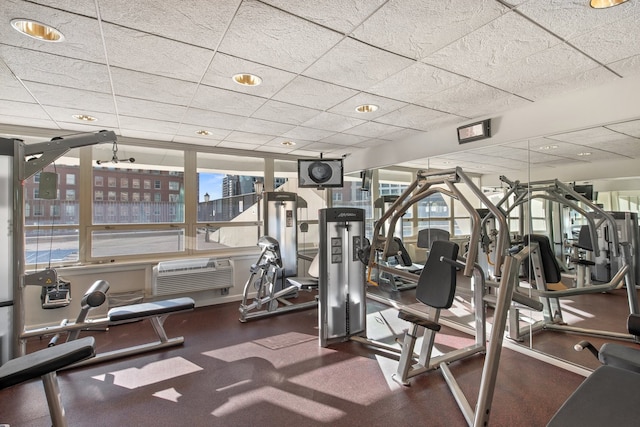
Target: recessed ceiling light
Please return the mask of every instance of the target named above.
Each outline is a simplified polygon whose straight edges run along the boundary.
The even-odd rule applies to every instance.
[[[11,22],[12,27],[19,32],[33,38],[44,41],[51,42],[62,42],[64,38],[63,34],[56,29],[45,24],[25,19],[13,19]]]
[[[281,145],[286,146],[295,146],[296,144],[295,142],[291,141],[283,141],[282,140]]]
[[[579,156],[589,156],[593,153],[589,152],[580,152],[576,154]]]
[[[89,115],[81,114],[75,114],[77,115],[72,115],[73,118],[77,119],[77,120],[90,122],[97,121],[97,118],[94,117]]]
[[[355,110],[360,113],[369,113],[374,112],[380,108],[376,105],[372,104],[365,104],[357,106]]]
[[[246,86],[256,86],[262,83],[262,79],[255,75],[250,74],[246,73],[241,73],[233,76],[233,80],[238,84]]]
[[[557,149],[558,147],[558,145],[547,145],[543,146],[540,146],[539,149],[542,150],[546,150]]]
[[[211,132],[206,130],[199,130],[195,132],[195,133],[202,136],[207,136],[211,135]]]
[[[623,3],[627,1],[628,0],[591,0],[590,5],[592,8],[599,9],[607,8],[615,6]]]

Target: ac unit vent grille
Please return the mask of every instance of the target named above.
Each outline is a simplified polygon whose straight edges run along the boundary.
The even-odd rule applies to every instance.
[[[164,261],[153,267],[153,278],[152,289],[153,295],[169,295],[208,290],[225,288],[229,288],[233,286],[233,267],[230,259],[200,258],[195,259],[191,259]]]

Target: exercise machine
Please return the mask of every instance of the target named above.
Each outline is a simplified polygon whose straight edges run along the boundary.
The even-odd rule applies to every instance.
[[[253,319],[299,310],[310,308],[317,306],[317,300],[293,303],[287,299],[297,296],[300,290],[311,291],[317,289],[317,283],[312,280],[297,281],[295,277],[285,278],[283,260],[281,255],[279,242],[275,238],[268,236],[264,236],[259,239],[257,244],[261,251],[257,261],[250,267],[250,275],[243,288],[243,295],[239,310],[241,323]]]
[[[366,335],[366,293],[364,264],[360,260],[364,247],[365,217],[363,209],[353,208],[327,208],[319,210],[319,229],[320,233],[319,252],[319,287],[318,291],[319,341],[320,346],[325,347],[335,342],[348,340],[353,337]]]
[[[75,367],[81,364],[97,363],[179,345],[184,344],[184,336],[169,338],[163,326],[166,319],[171,314],[190,311],[196,307],[193,298],[185,297],[141,303],[110,308],[106,317],[92,319],[87,318],[91,309],[101,306],[106,300],[106,295],[110,287],[109,282],[102,280],[96,280],[84,295],[81,301],[81,309],[75,321],[65,319],[58,325],[26,330],[21,335],[22,340],[33,337],[53,336],[49,342],[50,347],[56,346],[61,337],[65,334],[67,343],[77,340],[81,331],[85,330],[106,329],[111,326],[141,320],[149,320],[159,340],[152,342],[98,354],[91,358],[73,365]]]
[[[8,388],[34,379],[41,378],[43,382],[46,398],[48,403],[51,420],[54,427],[64,427],[68,425],[66,418],[57,377],[57,371],[79,362],[89,359],[95,355],[95,341],[93,337],[85,337],[85,338],[53,347],[49,347],[26,355],[15,358],[0,367],[0,389]]]

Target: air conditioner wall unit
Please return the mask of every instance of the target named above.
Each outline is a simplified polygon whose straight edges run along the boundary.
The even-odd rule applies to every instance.
[[[159,262],[153,269],[152,290],[153,295],[169,295],[216,289],[227,289],[233,286],[233,266],[230,259],[203,258],[195,258],[193,259],[183,259]]]

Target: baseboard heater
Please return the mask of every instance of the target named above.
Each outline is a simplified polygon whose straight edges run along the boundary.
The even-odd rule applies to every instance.
[[[195,258],[193,259],[184,259],[165,261],[159,263],[153,267],[152,292],[156,296],[182,294],[192,292],[219,289],[227,289],[233,286],[233,266],[230,259],[205,258]]]

